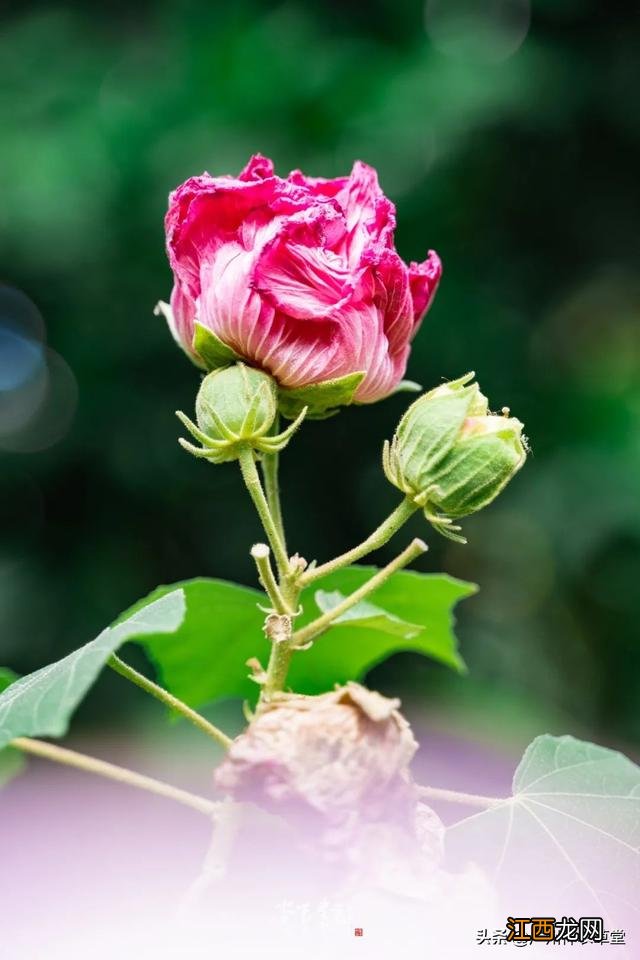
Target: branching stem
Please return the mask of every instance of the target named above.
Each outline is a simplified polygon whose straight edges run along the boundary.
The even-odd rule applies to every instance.
[[[409,497],[405,498],[372,534],[357,546],[328,562],[306,571],[299,579],[300,586],[304,587],[333,572],[351,564],[384,545],[403,525],[416,511],[418,507]]]
[[[292,635],[291,644],[293,648],[301,646],[325,632],[337,618],[341,616],[385,582],[393,574],[406,566],[428,549],[426,544],[421,539],[414,539],[409,546],[385,567],[380,570],[364,584],[332,609],[328,611]]]
[[[91,773],[168,798],[199,811],[209,816],[214,816],[218,810],[219,804],[163,782],[102,760],[43,741],[24,737],[11,740],[11,746],[27,753]]]

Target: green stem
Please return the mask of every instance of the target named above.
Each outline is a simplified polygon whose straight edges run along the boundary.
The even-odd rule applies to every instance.
[[[267,670],[267,676],[262,691],[262,699],[266,701],[270,700],[274,694],[283,690],[284,688],[293,652],[293,648],[291,641],[272,642],[271,653]]]
[[[282,539],[273,517],[264,493],[255,461],[252,449],[248,445],[239,452],[239,464],[245,484],[255,506],[274,554],[281,580],[287,575],[289,568],[289,559]]]
[[[269,548],[266,544],[258,543],[251,548],[251,555],[255,562],[257,567],[260,581],[266,592],[275,612],[281,615],[288,615],[290,611],[284,599],[272,569],[269,557],[270,553]]]
[[[279,452],[271,454],[264,454],[261,465],[264,481],[266,498],[274,523],[286,552],[286,543],[279,488]],[[273,433],[277,434],[279,430],[279,418],[277,418],[273,428]]]
[[[331,573],[355,562],[359,559],[384,545],[403,525],[416,511],[419,507],[407,496],[371,535],[358,545],[350,550],[328,562],[307,571],[299,578],[299,585],[303,587]]]
[[[291,648],[303,645],[326,631],[336,619],[346,612],[380,586],[393,574],[407,565],[428,549],[426,544],[420,539],[414,539],[411,544],[390,563],[379,571],[364,584],[335,607],[295,633],[291,639]]]
[[[171,709],[179,713],[224,748],[228,749],[232,742],[229,737],[186,704],[131,667],[113,653],[107,662],[112,669],[163,703]]]
[[[472,794],[463,793],[446,789],[438,788],[427,786],[418,786],[418,791],[419,795],[431,799],[441,800],[471,806],[476,806],[485,809],[495,807],[507,802],[503,799],[495,798]]]
[[[189,792],[105,761],[43,741],[22,737],[11,740],[11,746],[23,751],[45,759],[63,764],[147,791],[168,798],[211,816],[216,814],[219,804]]]

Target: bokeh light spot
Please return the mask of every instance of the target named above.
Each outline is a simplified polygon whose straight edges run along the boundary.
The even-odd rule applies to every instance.
[[[427,0],[425,15],[426,29],[430,39],[438,51],[453,58],[484,63],[497,63],[507,59],[517,52],[525,39],[530,25],[530,0]]]
[[[0,325],[0,392],[13,391],[33,378],[43,364],[42,350],[40,346],[32,341]]]

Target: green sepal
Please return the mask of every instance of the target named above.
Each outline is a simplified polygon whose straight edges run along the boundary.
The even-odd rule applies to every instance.
[[[422,385],[412,380],[401,380],[388,396],[393,396],[399,393],[420,393],[423,389]]]
[[[307,419],[325,419],[338,412],[340,407],[353,404],[355,393],[366,375],[364,371],[349,374],[342,377],[328,380],[300,388],[280,388],[278,392],[278,407],[281,414],[288,419],[295,419],[304,407],[308,408]]]
[[[192,344],[194,350],[202,360],[207,370],[210,371],[230,364],[239,359],[239,355],[231,348],[224,343],[208,328],[196,321],[194,327],[194,334]]]

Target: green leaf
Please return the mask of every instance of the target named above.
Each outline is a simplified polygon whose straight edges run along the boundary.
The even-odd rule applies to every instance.
[[[456,824],[447,831],[447,851],[454,862],[477,862],[507,897],[517,900],[526,883],[527,902],[562,905],[563,914],[574,908],[567,895],[571,893],[582,916],[609,916],[616,927],[622,926],[621,911],[625,905],[638,909],[629,893],[640,889],[640,768],[618,752],[568,737],[541,736],[535,739],[526,750],[513,778],[513,798]]]
[[[239,355],[235,351],[220,340],[212,331],[196,321],[193,340],[193,348],[200,357],[209,371],[228,365],[239,359]]]
[[[184,617],[184,597],[181,591],[174,592],[155,603],[146,607],[115,626],[105,629],[97,638],[61,660],[13,682],[0,695],[0,749],[19,736],[61,736],[66,733],[71,715],[92,685],[111,654],[126,641],[144,634],[175,631]]]
[[[251,657],[261,657],[265,666],[269,651],[269,645],[263,633],[264,613],[258,609],[257,603],[265,604],[264,593],[221,580],[199,578],[159,588],[132,609],[137,610],[178,588],[185,594],[187,614],[175,633],[168,636],[160,632],[147,634],[139,640],[157,669],[161,683],[175,695],[195,708],[222,698],[255,699],[259,689],[250,678],[246,662]]]
[[[25,765],[24,757],[21,752],[10,747],[0,751],[0,788],[20,773]],[[0,694],[18,679],[18,675],[7,668],[0,668]]]
[[[25,765],[24,755],[20,751],[11,747],[7,747],[4,749],[0,750],[0,789],[11,780],[21,773]]]
[[[355,392],[365,377],[365,372],[356,372],[342,377],[299,388],[280,388],[278,396],[280,412],[289,419],[295,419],[304,407],[308,407],[307,419],[324,419],[338,412],[340,406],[352,404]]]
[[[335,684],[362,678],[377,664],[400,651],[419,652],[461,672],[466,668],[459,653],[454,632],[453,608],[458,601],[476,592],[476,586],[444,575],[424,574],[412,571],[401,571],[395,574],[372,594],[370,602],[407,624],[421,626],[420,632],[412,637],[400,636],[379,628],[345,621],[336,625],[326,634],[317,639],[309,650],[294,655],[288,681],[294,690],[307,693],[316,693],[328,690]],[[321,581],[325,592],[338,591],[343,595],[349,595],[376,572],[376,567],[354,566],[329,575]],[[300,627],[316,617],[308,593],[302,594],[303,614],[297,622]]]
[[[18,675],[9,669],[7,668],[0,668],[0,692],[1,694],[4,690],[18,679]]]
[[[366,601],[361,601],[334,620],[334,624],[349,623],[356,627],[367,628],[409,639],[414,637],[424,629],[421,625],[409,623],[381,608]],[[338,590],[330,592],[319,590],[315,594],[314,600],[321,612],[328,612],[334,609],[345,599],[345,595]]]
[[[464,670],[453,632],[452,608],[457,601],[475,592],[475,586],[448,577],[400,572],[372,595],[381,605],[367,603],[315,642],[312,648],[293,657],[290,685],[297,692],[314,693],[331,689],[335,683],[360,678],[377,663],[402,649],[421,652],[459,670]],[[263,632],[264,614],[257,605],[266,603],[262,592],[220,580],[201,578],[160,587],[129,611],[129,615],[179,587],[185,594],[187,612],[177,631],[170,635],[147,633],[140,641],[154,664],[164,686],[194,708],[225,698],[256,699],[259,687],[250,679],[246,661],[256,656],[265,667],[271,650]],[[334,602],[332,593],[349,594],[376,572],[374,567],[353,567],[327,577],[322,584],[330,589],[318,592],[321,605]],[[298,625],[306,624],[317,616],[313,587],[301,595],[304,609]]]

